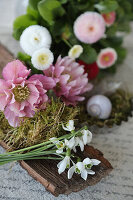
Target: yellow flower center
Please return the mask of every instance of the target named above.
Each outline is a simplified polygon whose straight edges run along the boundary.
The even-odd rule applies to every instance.
[[[104,59],[107,63],[109,60],[109,56],[105,56]]]
[[[47,63],[48,61],[48,55],[43,53],[44,54],[39,55],[38,59],[39,63],[43,65]]]
[[[27,86],[23,87],[19,85],[20,86],[18,86],[13,89],[13,93],[15,97],[15,99],[17,102],[21,102],[25,100],[29,97],[30,92]]]

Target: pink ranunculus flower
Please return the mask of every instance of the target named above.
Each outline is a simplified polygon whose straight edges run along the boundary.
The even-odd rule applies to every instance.
[[[5,112],[4,113],[6,118],[11,126],[15,127],[19,126],[20,122],[23,118],[24,117],[32,117],[35,113],[35,109],[41,109],[45,108],[45,104],[48,100],[48,96],[46,94],[47,91],[44,86],[45,76],[41,75],[40,74],[42,80],[43,80],[43,84],[39,79],[39,74],[36,78],[31,76],[31,78],[27,79],[28,75],[30,74],[30,70],[27,69],[19,60],[15,60],[15,61],[8,63],[3,70],[3,76],[4,80],[0,78],[0,110]],[[47,84],[47,88],[49,87]]]
[[[117,54],[115,50],[116,49],[110,48],[104,48],[106,49],[102,49],[99,54],[97,60],[97,64],[99,68],[104,69],[110,67],[115,64],[115,63],[117,59]]]
[[[87,74],[84,73],[84,66],[81,65],[69,57],[60,58],[62,57],[60,56],[59,56],[55,65],[51,65],[49,69],[44,71],[44,73],[47,77],[51,77],[55,80],[56,84],[56,87],[54,87],[54,91],[58,97],[61,97],[63,101],[64,101],[66,105],[77,105],[75,104],[79,101],[82,101],[86,98],[80,95],[84,94],[86,92],[91,90],[93,86],[89,83],[88,82]]]
[[[116,18],[116,14],[113,10],[113,12],[102,14],[103,17],[107,26],[109,27],[110,26],[115,22]]]
[[[74,23],[74,31],[75,35],[80,41],[84,43],[91,44],[96,42],[101,39],[104,35],[105,31],[105,22],[103,16],[96,12],[85,12],[78,17]]]

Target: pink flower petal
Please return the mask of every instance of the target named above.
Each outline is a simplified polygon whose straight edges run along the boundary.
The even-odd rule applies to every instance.
[[[24,66],[23,63],[18,60],[14,60],[16,61],[13,61],[7,64],[3,70],[2,74],[4,79],[7,80],[11,80],[13,81],[18,78],[27,78],[30,73],[30,70],[27,70],[27,67]]]

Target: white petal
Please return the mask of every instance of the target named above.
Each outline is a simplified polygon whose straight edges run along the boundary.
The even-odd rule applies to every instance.
[[[85,165],[92,164],[92,163],[91,159],[87,158],[86,157],[83,161],[84,166]]]
[[[88,129],[88,131],[87,144],[89,144],[91,142],[92,138],[92,134]]]
[[[84,151],[84,144],[82,140],[80,138],[79,140],[79,144],[81,151]]]
[[[69,127],[69,129],[70,131],[75,130],[74,123],[74,121],[73,120],[69,120],[67,127]]]
[[[71,179],[75,170],[75,166],[72,166],[68,171],[68,179]]]
[[[83,132],[83,140],[85,146],[87,143],[87,132]]]
[[[95,173],[95,172],[91,170],[87,170],[87,173],[91,175],[94,175]]]
[[[66,159],[64,159],[62,163],[59,165],[58,172],[60,174],[65,171],[67,163]]]
[[[66,131],[69,131],[69,129],[62,124],[62,128]]]
[[[63,149],[60,149],[56,150],[56,153],[59,154],[63,153]]]
[[[102,162],[96,159],[91,159],[93,165],[98,165]]]
[[[76,165],[77,168],[81,171],[83,171],[85,168],[83,163],[82,162],[78,162]]]
[[[49,139],[52,143],[56,144],[58,141],[56,137],[53,137]]]
[[[74,147],[75,143],[75,138],[73,136],[68,142],[67,144],[68,148],[72,149]]]
[[[85,180],[87,180],[87,178],[88,174],[86,170],[83,170],[81,173],[81,177]]]

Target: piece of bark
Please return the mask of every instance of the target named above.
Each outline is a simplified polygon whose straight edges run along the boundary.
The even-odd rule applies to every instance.
[[[67,175],[67,170],[60,175],[58,174],[57,165],[59,161],[47,160],[36,160],[24,161],[20,161],[20,165],[35,179],[40,182],[43,186],[55,196],[57,196],[60,194],[69,194],[72,192],[77,192],[89,186],[95,185],[97,183],[104,177],[109,174],[112,170],[113,169],[110,163],[104,158],[102,153],[99,150],[95,149],[91,146],[85,146],[85,151],[80,156],[83,160],[86,156],[87,157],[100,160],[101,162],[102,163],[97,166],[93,166],[92,169],[97,173],[94,175],[88,175],[88,179],[85,181],[79,176],[81,175],[75,174],[73,175],[72,179],[68,180]],[[0,144],[3,148],[7,149],[8,148],[4,142],[0,142]]]
[[[81,175],[74,174],[73,178],[69,180],[68,181],[67,174],[67,170],[60,175],[58,174],[57,165],[58,161],[46,160],[36,160],[24,161],[20,161],[20,165],[26,170],[27,170],[30,175],[35,179],[41,183],[44,187],[54,195],[57,196],[60,194],[68,194],[72,192],[76,192],[81,190],[87,187],[95,184],[101,180],[104,177],[109,174],[112,169],[113,169],[110,163],[104,158],[102,153],[99,150],[95,149],[91,146],[86,146],[82,156],[82,160],[86,157],[93,158],[97,159],[101,161],[101,164],[97,166],[94,166],[93,169],[96,173],[95,175],[88,175],[88,177],[87,181],[85,181],[79,176]],[[3,67],[9,62],[14,59],[13,55],[4,47],[0,44],[0,69],[2,70]],[[3,148],[7,149],[8,148],[6,144],[4,142],[0,142],[0,144]]]

